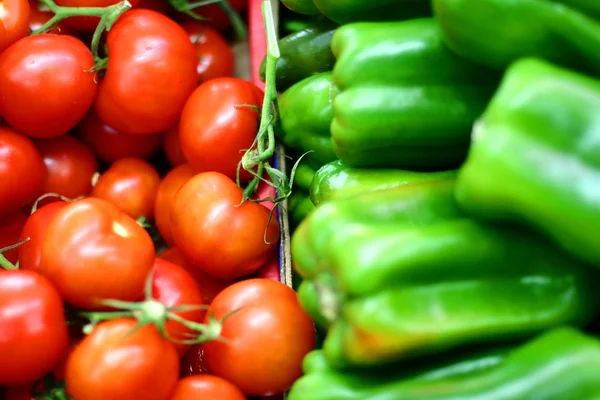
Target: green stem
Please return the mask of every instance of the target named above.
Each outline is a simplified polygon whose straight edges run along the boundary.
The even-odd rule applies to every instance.
[[[7,260],[3,253],[10,250],[15,249],[26,243],[30,240],[30,238],[26,238],[26,239],[22,241],[17,243],[0,249],[0,267],[5,269],[8,270],[14,270],[18,269],[18,267]]]
[[[238,13],[232,7],[227,0],[223,0],[218,3],[220,8],[226,13],[230,21],[238,39],[243,41],[247,40],[247,30],[245,24]]]

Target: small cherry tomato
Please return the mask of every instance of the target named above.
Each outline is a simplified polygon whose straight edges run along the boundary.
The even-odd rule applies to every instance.
[[[209,374],[210,372],[204,360],[204,351],[202,345],[198,344],[191,347],[191,348],[182,359],[181,368],[181,375],[184,377],[202,374]]]
[[[68,334],[63,307],[63,302],[57,290],[47,279],[34,271],[18,270],[0,272],[0,325],[2,329],[0,340],[0,385],[21,385],[30,384],[52,370],[55,365],[60,361],[68,346]]]
[[[194,12],[207,19],[209,24],[218,30],[222,30],[231,26],[230,20],[226,13],[222,10],[218,4],[211,4],[209,5],[200,7],[193,9]],[[229,3],[234,10],[239,13],[243,12],[247,8],[248,0],[228,0]],[[192,18],[184,14],[180,16],[180,20],[189,20]]]
[[[94,32],[101,18],[97,17],[86,16],[84,17],[71,17],[64,20],[64,24],[74,29],[84,32]],[[107,7],[119,3],[121,0],[56,0],[56,4],[69,7]],[[134,8],[139,2],[139,0],[128,0]]]
[[[7,127],[0,127],[0,216],[8,215],[34,200],[41,190],[44,181],[45,169],[42,157],[33,142],[28,138]]]
[[[233,311],[238,310],[223,321],[221,336],[227,340],[207,342],[203,344],[207,366],[212,373],[225,379],[237,386],[247,395],[256,396],[264,396],[282,393],[290,388],[294,381],[302,375],[302,361],[305,355],[313,349],[315,341],[314,329],[312,321],[299,304],[296,293],[289,286],[267,279],[249,279],[237,283],[222,291],[211,303],[207,316],[214,312],[214,317],[219,319]]]
[[[29,216],[29,214],[22,210],[18,210],[10,214],[0,220],[0,249],[13,245],[19,242],[19,238]],[[19,252],[20,247],[7,251],[3,253],[4,257],[13,264],[17,263]]]
[[[26,37],[13,44],[0,55],[0,113],[9,125],[23,133],[36,138],[48,138],[62,135],[72,129],[85,115],[93,102],[97,90],[96,73],[90,71],[94,64],[94,59],[90,51],[79,39],[65,35],[42,34]]]
[[[123,158],[131,157],[144,159],[148,159],[158,152],[160,148],[162,139],[161,134],[133,135],[122,133],[112,128],[101,120],[92,108],[76,128],[76,130],[80,138],[89,145],[100,160],[110,163]]]
[[[248,201],[241,205],[242,191],[231,179],[218,172],[208,172],[195,175],[178,190],[171,212],[171,230],[176,247],[180,249],[184,257],[204,271],[217,277],[231,279],[242,277],[253,273],[265,263],[278,243],[279,237],[279,224],[276,218],[269,218],[269,210],[258,204]]]
[[[2,11],[0,14],[0,25],[2,25],[0,40],[0,52],[3,51],[16,41],[26,36],[30,33],[29,28],[29,22],[30,6],[28,0],[4,0],[2,3]]]
[[[163,137],[163,149],[165,153],[170,164],[174,167],[187,163],[187,159],[186,159],[180,144],[179,137],[179,124],[175,125],[166,131]]]
[[[55,15],[50,11],[44,11],[40,10],[40,3],[37,1],[30,1],[29,25],[29,29],[33,32],[39,29]],[[65,25],[63,21],[56,23],[53,27],[46,31],[46,33],[56,34],[63,35],[68,35],[77,37],[78,33]]]
[[[175,195],[181,187],[185,183],[195,175],[189,164],[184,164],[172,169],[161,181],[157,191],[156,199],[154,209],[154,220],[157,228],[161,236],[168,245],[173,245],[173,241],[171,231],[171,210]]]
[[[145,282],[154,264],[155,252],[152,240],[147,232],[134,220],[108,201],[95,198],[86,198],[69,204],[59,211],[49,224],[42,247],[39,271],[54,283],[65,300],[75,306],[87,309],[105,308],[98,302],[103,299],[113,299],[131,301],[139,299],[143,292]]]
[[[149,10],[139,9],[126,12],[116,22],[107,35],[108,64],[104,78],[100,84],[95,103],[95,109],[101,119],[115,129],[127,134],[145,134],[163,132],[176,124],[186,100],[197,85],[196,60],[195,49],[184,30],[175,22],[162,14]]]
[[[260,107],[262,102],[262,92],[254,85],[249,82],[236,78],[216,78],[201,84],[191,95],[186,103],[181,115],[179,126],[179,138],[184,155],[190,164],[197,172],[214,171],[222,173],[235,180],[238,167],[245,150],[251,148],[255,139],[260,117],[260,112],[246,105]],[[249,179],[252,175],[242,168],[240,178]]]
[[[224,379],[214,376],[205,374],[201,375],[191,376],[180,380],[175,388],[170,400],[210,399],[227,400],[246,400],[246,396],[235,386]]]
[[[235,60],[233,50],[223,36],[216,30],[212,28],[206,23],[194,22],[189,22],[181,25],[186,31],[196,50],[197,58],[197,70],[199,82],[204,82],[211,79],[219,77],[229,77],[234,75]]]
[[[169,400],[178,380],[179,372],[179,358],[173,344],[162,338],[154,326],[148,325],[136,330],[138,323],[135,319],[123,318],[104,322],[95,327],[90,334],[81,341],[68,359],[65,378],[67,393],[73,398],[79,400],[137,399],[152,400]]]

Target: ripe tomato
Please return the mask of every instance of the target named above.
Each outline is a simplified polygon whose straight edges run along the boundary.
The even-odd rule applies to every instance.
[[[201,292],[194,279],[190,273],[180,266],[163,259],[157,258],[154,264],[154,270],[152,286],[152,290],[153,298],[168,307],[187,305],[200,305],[204,304]],[[166,330],[169,337],[178,340],[190,339],[189,335],[195,332],[175,321],[168,321],[166,324]],[[200,309],[191,311],[177,312],[176,314],[189,321],[200,323],[202,322],[206,311]],[[179,356],[183,356],[189,350],[190,346],[186,345],[176,344],[176,348]]]
[[[13,386],[7,387],[5,392],[4,397],[0,397],[5,400],[37,400],[32,393],[34,389],[32,384],[27,384],[29,385]]]
[[[168,6],[168,2],[163,0],[141,0],[136,8],[139,9],[147,9],[155,11],[166,15],[168,12],[169,7]]]
[[[0,220],[0,249],[13,245],[19,242],[19,238],[22,230],[29,216],[29,214],[21,210],[18,210],[10,214]],[[16,248],[3,253],[7,260],[14,264],[18,261],[19,248]]]
[[[260,107],[262,102],[262,92],[254,85],[249,82],[236,78],[217,78],[201,84],[191,95],[186,103],[181,115],[179,127],[179,137],[183,153],[190,164],[197,172],[216,171],[235,179],[238,165],[246,149],[251,147],[255,139],[261,113],[249,107],[235,107],[240,104],[246,104]],[[242,168],[241,179],[248,179],[252,176]]]
[[[40,3],[37,1],[31,1],[29,5],[30,5],[29,21],[29,29],[33,32],[40,28],[55,15],[50,11],[42,11],[39,9]],[[46,33],[49,33],[63,35],[68,35],[77,37],[78,33],[67,26],[61,21],[48,30]]]
[[[29,34],[29,20],[30,6],[28,0],[4,0],[2,3],[2,11],[0,14],[0,25],[3,27],[0,30],[0,52],[4,51],[7,48],[13,43]]]
[[[65,134],[75,126],[87,112],[93,102],[97,90],[96,74],[89,71],[94,65],[94,59],[89,49],[79,39],[64,35],[43,34],[24,38],[13,44],[0,55],[0,114],[14,128],[30,136],[38,138],[48,138]]]
[[[229,18],[225,12],[221,10],[220,6],[216,4],[211,4],[209,5],[196,8],[193,11],[209,20],[209,24],[219,30],[223,30],[231,25]],[[229,3],[236,12],[240,13],[244,11],[247,7],[248,0],[228,0]],[[192,18],[184,14],[181,18],[183,20],[188,20]]]
[[[206,362],[210,371],[214,374],[228,380],[242,390],[246,395],[263,396],[281,393],[290,388],[294,381],[302,375],[302,361],[305,355],[313,349],[315,340],[314,329],[312,321],[299,304],[296,293],[289,287],[284,284],[267,279],[249,279],[237,283],[225,289],[214,299],[207,314],[214,312],[217,320],[235,310],[239,310],[223,322],[221,335],[228,341],[213,341],[203,344]]]
[[[229,382],[216,376],[204,374],[202,375],[191,376],[180,380],[175,388],[170,400],[210,399],[229,400],[246,400],[246,396],[235,386]]]
[[[204,304],[210,304],[214,297],[224,289],[236,282],[235,280],[218,278],[204,272],[190,262],[186,260],[178,249],[173,247],[169,249],[160,255],[159,258],[169,261],[184,268],[193,276],[202,294]]]
[[[171,210],[175,195],[182,185],[195,175],[189,164],[183,164],[170,171],[161,181],[157,191],[156,199],[154,209],[154,218],[156,226],[161,236],[168,245],[173,245],[170,222],[171,220]]]
[[[46,205],[36,210],[26,221],[21,231],[18,241],[22,241],[28,238],[31,240],[17,248],[18,254],[19,265],[21,269],[39,270],[41,257],[42,245],[45,238],[49,224],[61,209],[65,207],[69,203],[61,201],[57,201]]]
[[[42,247],[39,271],[54,283],[65,300],[75,306],[87,309],[103,308],[97,302],[102,299],[113,299],[132,301],[139,299],[143,292],[145,281],[153,266],[155,255],[154,245],[148,233],[134,220],[108,201],[95,198],[86,198],[69,204],[59,211],[49,224]]]
[[[35,272],[23,270],[13,270],[0,273],[0,325],[2,329],[0,340],[0,385],[22,385],[30,383],[40,378],[51,370],[60,360],[68,347],[68,336],[67,327],[63,312],[63,302],[58,292],[47,279]]]
[[[56,193],[64,196],[68,198],[75,198],[82,195],[86,195],[92,190],[92,177],[98,170],[98,164],[94,154],[89,146],[69,135],[63,135],[58,137],[47,139],[37,140],[36,144],[43,158],[46,170],[42,193]],[[51,202],[47,201],[46,199],[41,201]]]
[[[241,205],[242,191],[233,181],[224,175],[216,172],[207,172],[196,175],[183,185],[176,194],[171,213],[171,229],[175,246],[180,249],[184,257],[206,272],[217,277],[232,279],[248,275],[254,272],[269,258],[279,239],[279,224],[276,218],[269,219],[269,211],[261,205],[248,201]]]
[[[204,360],[204,351],[202,345],[198,344],[193,346],[186,354],[182,359],[181,368],[181,374],[183,377],[196,375],[203,374],[209,374],[210,372]]]
[[[159,151],[161,144],[161,134],[133,135],[122,133],[114,129],[102,121],[92,108],[76,128],[76,130],[80,138],[89,145],[100,160],[110,163],[123,158],[132,157],[144,159],[148,159]]]
[[[180,144],[179,137],[179,124],[177,124],[165,132],[163,139],[163,149],[165,153],[170,164],[174,167],[187,163],[186,159]]]
[[[44,179],[45,169],[44,163],[38,150],[30,139],[7,127],[0,127],[0,216],[8,215],[34,200],[41,191]]]
[[[100,84],[95,104],[95,109],[101,119],[115,129],[127,134],[145,134],[165,131],[176,123],[187,98],[197,85],[196,62],[196,53],[184,30],[176,22],[161,14],[150,10],[140,9],[127,12],[116,21],[107,36],[107,46],[109,57],[108,66],[103,80]]]
[[[197,70],[199,82],[203,82],[218,77],[228,77],[233,76],[235,61],[233,50],[225,39],[219,32],[208,25],[196,21],[183,24],[181,25],[186,31],[196,50],[197,58]]]
[[[101,323],[76,347],[67,362],[66,375],[66,383],[67,393],[73,398],[79,400],[133,399],[156,400],[169,400],[178,380],[179,372],[179,358],[173,344],[162,338],[155,326],[147,325],[134,331],[138,323],[135,319],[122,318]]]
[[[100,20],[100,17],[72,17],[64,20],[64,24],[79,31],[86,32],[94,32]],[[121,0],[56,0],[56,4],[69,7],[107,7],[119,3]],[[134,8],[139,2],[139,0],[128,0]]]
[[[264,278],[273,280],[279,282],[280,278],[279,252],[273,252],[272,255],[267,262],[256,271],[253,275],[253,277],[258,278]]]

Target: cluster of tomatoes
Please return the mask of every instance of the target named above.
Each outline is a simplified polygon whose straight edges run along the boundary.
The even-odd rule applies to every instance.
[[[99,13],[61,20],[46,33],[30,35],[55,15],[23,0],[5,0],[0,18],[0,207],[0,341],[0,386],[5,400],[57,399],[94,400],[244,399],[248,396],[265,396],[285,392],[301,374],[301,361],[314,345],[313,323],[300,307],[294,290],[268,276],[273,272],[277,277],[279,225],[268,203],[244,200],[241,184],[252,175],[237,168],[245,151],[253,146],[259,123],[263,92],[252,83],[233,77],[233,52],[219,30],[200,22],[173,18],[165,3],[143,1],[120,15],[100,42],[106,58],[98,59],[97,35],[90,36],[99,22]],[[227,21],[214,4],[199,11],[223,26]],[[157,153],[166,155],[169,167],[161,170],[152,161]],[[61,6],[86,6],[87,0],[61,0]],[[231,5],[240,10],[245,2],[233,1]]]

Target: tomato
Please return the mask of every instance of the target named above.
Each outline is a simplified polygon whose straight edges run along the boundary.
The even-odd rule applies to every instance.
[[[196,8],[193,11],[209,20],[209,24],[219,30],[223,30],[231,25],[229,18],[225,12],[221,10],[220,6],[216,4],[211,4],[209,5]],[[227,0],[233,9],[239,13],[243,11],[247,8],[248,0]],[[188,20],[192,17],[183,14],[181,20]]]
[[[152,288],[153,298],[168,307],[187,305],[200,305],[204,304],[201,292],[194,279],[190,273],[180,266],[163,259],[157,258],[154,264],[154,270]],[[166,328],[169,337],[178,340],[191,339],[189,335],[195,332],[175,321],[167,321]],[[205,310],[198,310],[180,312],[176,314],[189,321],[201,323],[205,314]],[[178,354],[182,357],[189,350],[190,346],[178,344],[176,346]]]
[[[227,341],[212,341],[203,344],[206,362],[210,371],[234,384],[247,395],[262,396],[281,393],[290,388],[294,381],[302,375],[302,361],[305,355],[313,349],[315,341],[314,329],[312,321],[299,304],[296,293],[289,286],[267,279],[249,279],[237,283],[225,289],[212,302],[208,313],[213,312],[218,319],[233,311],[238,310],[224,321],[221,335]]]
[[[186,354],[182,359],[181,368],[181,373],[183,377],[203,374],[209,374],[210,372],[204,360],[204,351],[202,345],[198,344],[193,346]]]
[[[64,196],[68,198],[75,198],[83,195],[87,195],[92,189],[92,177],[98,170],[98,164],[94,154],[89,146],[69,135],[63,135],[55,138],[38,140],[36,144],[43,158],[46,170],[42,193],[56,193]]]
[[[100,20],[100,17],[72,17],[64,20],[64,24],[79,31],[86,32],[94,32]],[[56,4],[63,6],[74,7],[107,7],[119,3],[121,0],[56,0]],[[128,0],[134,8],[139,2],[139,0]]]
[[[103,308],[97,302],[102,299],[113,299],[132,301],[139,299],[143,292],[144,285],[154,263],[155,251],[152,240],[147,232],[133,219],[122,212],[110,202],[95,198],[86,198],[69,204],[59,211],[49,224],[42,246],[39,271],[54,283],[65,300],[75,306],[87,309]]]
[[[208,375],[197,375],[181,379],[178,383],[172,395],[170,400],[210,399],[229,400],[246,400],[246,396],[235,386],[229,382],[216,376]]]
[[[63,312],[63,302],[58,292],[49,281],[36,272],[24,270],[12,270],[0,272],[0,325],[2,329],[0,340],[0,385],[22,385],[30,383],[40,378],[47,373],[60,361],[68,346],[68,336],[67,327]]]
[[[4,397],[0,397],[5,400],[38,400],[32,395],[33,387],[32,383],[27,385],[15,386],[7,387]]]
[[[187,163],[186,159],[180,144],[178,131],[179,125],[177,124],[165,132],[163,139],[163,149],[165,153],[170,164],[174,167]]]
[[[203,82],[218,77],[228,77],[234,75],[235,60],[233,50],[223,36],[216,30],[205,24],[198,22],[191,22],[181,25],[186,31],[196,50],[197,58],[197,70],[199,82]]]
[[[179,139],[186,158],[190,164],[197,172],[216,171],[235,179],[238,165],[246,149],[251,148],[255,139],[261,114],[256,110],[249,107],[235,107],[240,104],[246,104],[260,107],[262,102],[262,92],[254,85],[239,78],[216,78],[208,81],[200,85],[190,96],[182,112],[179,127]],[[241,178],[246,180],[251,177],[250,173],[242,169]]]
[[[177,167],[170,171],[161,181],[157,191],[156,199],[154,209],[154,218],[156,226],[161,236],[168,245],[173,245],[173,241],[171,231],[170,220],[171,210],[175,195],[182,185],[195,175],[188,163]]]
[[[204,272],[190,262],[184,259],[180,251],[176,248],[170,248],[159,256],[159,258],[169,261],[182,267],[188,271],[194,278],[202,294],[204,304],[209,304],[218,293],[235,282],[235,280],[218,278]]]
[[[133,135],[122,133],[114,129],[102,121],[92,108],[76,128],[79,137],[90,146],[98,158],[103,161],[110,163],[122,158],[132,157],[144,159],[148,159],[158,152],[160,148],[162,139],[161,134]]]
[[[155,11],[165,15],[167,14],[169,9],[168,4],[168,2],[164,0],[141,0],[136,8],[141,9],[147,9]]]
[[[7,127],[0,127],[0,216],[7,215],[19,209],[34,200],[41,191],[44,179],[45,169],[43,160],[38,150],[32,141],[28,138]]]
[[[176,22],[161,14],[150,10],[140,9],[126,12],[116,22],[107,35],[107,46],[109,57],[106,73],[103,80],[100,84],[95,103],[95,109],[101,119],[115,129],[127,134],[144,134],[162,132],[175,125],[187,98],[197,85],[196,62],[196,53],[184,30]]]
[[[104,322],[95,327],[92,331],[74,350],[67,362],[66,375],[66,383],[67,393],[73,398],[79,400],[133,399],[156,400],[169,400],[178,380],[179,370],[179,358],[173,344],[162,338],[155,326],[147,325],[134,331],[138,323],[135,319],[122,318]]]
[[[31,1],[29,5],[30,5],[29,21],[29,29],[33,32],[40,28],[51,19],[55,15],[50,11],[41,11],[39,8],[41,4],[37,1]],[[61,21],[45,32],[48,33],[63,35],[78,36],[77,32],[65,25],[63,21]]]
[[[0,25],[3,27],[0,30],[0,52],[4,51],[7,48],[13,43],[29,34],[29,22],[30,6],[28,0],[4,0],[2,3],[2,11],[0,14]]]
[[[89,71],[94,65],[94,59],[89,49],[79,39],[64,35],[42,34],[23,38],[11,46],[0,55],[0,113],[9,125],[30,136],[38,138],[49,138],[67,133],[84,117],[93,102],[97,90],[96,74]]]
[[[171,213],[171,229],[175,246],[180,249],[184,257],[204,271],[217,277],[232,279],[248,275],[254,272],[267,260],[279,242],[279,224],[276,218],[269,219],[269,211],[261,205],[248,201],[241,205],[242,191],[233,181],[224,175],[216,172],[206,172],[194,176],[180,188],[175,197]]]
[[[29,216],[29,214],[23,211],[19,210],[8,215],[0,220],[0,249],[13,245],[19,242],[19,238],[22,230]],[[3,254],[11,263],[15,264],[18,260],[19,248],[4,252]]]
[[[273,252],[272,256],[271,256],[267,262],[256,271],[253,275],[253,277],[270,279],[279,282],[280,278],[279,252]]]

